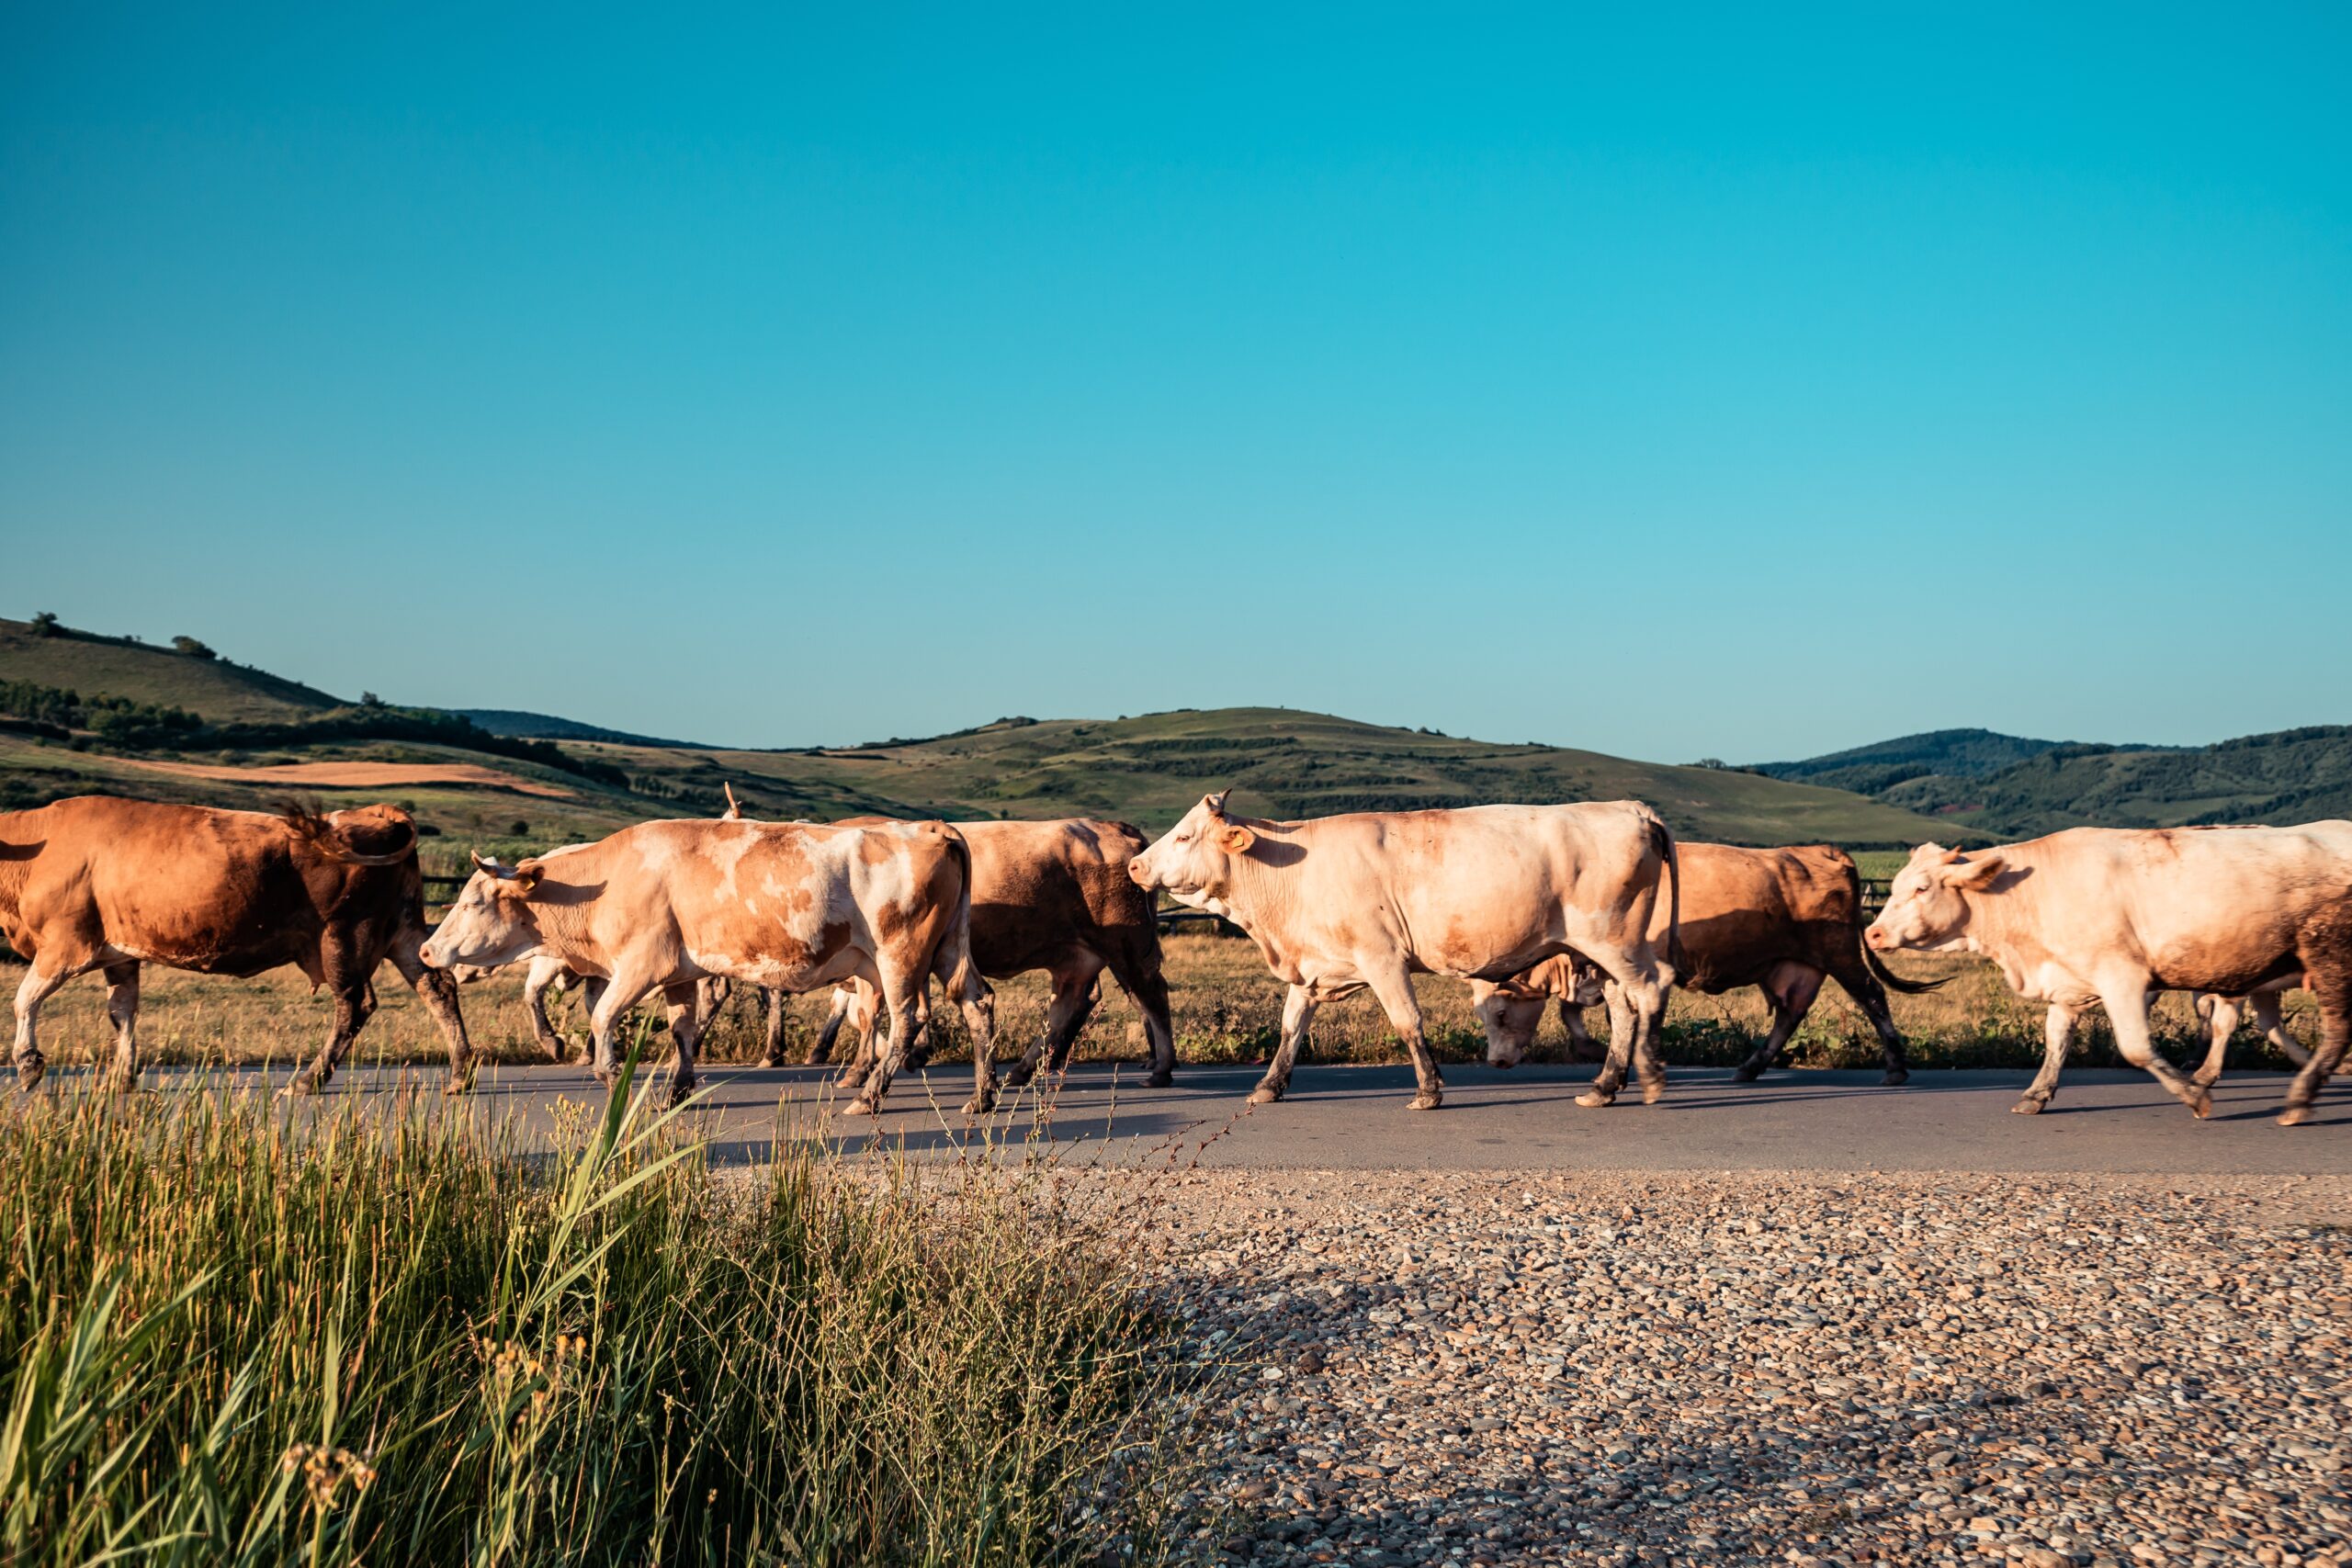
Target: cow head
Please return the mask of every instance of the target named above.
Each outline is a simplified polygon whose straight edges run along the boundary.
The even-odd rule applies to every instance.
[[[530,859],[510,868],[475,854],[472,858],[476,870],[419,953],[425,964],[446,968],[461,964],[491,968],[521,958],[540,945],[542,937],[529,899],[541,882],[543,863]]]
[[[1547,999],[1544,995],[1512,982],[1493,983],[1474,981],[1472,987],[1474,1011],[1485,1032],[1487,1066],[1508,1069],[1521,1064],[1534,1041]]]
[[[1127,863],[1128,875],[1148,891],[1167,891],[1180,898],[1216,896],[1226,886],[1233,862],[1250,852],[1257,838],[1251,828],[1226,817],[1224,807],[1230,790],[1204,797],[1170,831]]]
[[[1998,852],[1987,852],[1972,856],[1931,843],[1919,846],[1892,882],[1887,903],[1863,934],[1866,944],[1876,951],[1939,951],[1961,942],[1970,915],[1966,893],[1985,891],[2005,867]]]

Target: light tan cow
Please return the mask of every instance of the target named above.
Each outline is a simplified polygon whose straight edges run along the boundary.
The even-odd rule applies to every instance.
[[[1992,958],[2016,993],[2051,1005],[2044,1066],[2015,1110],[2032,1114],[2052,1099],[2075,1017],[2095,1002],[2105,1006],[2124,1059],[2147,1070],[2200,1117],[2210,1112],[2210,1089],[2183,1077],[2153,1050],[2149,1036],[2146,997],[2152,989],[2204,990],[2233,997],[2256,993],[2300,971],[2320,1003],[2324,1039],[2290,1086],[2281,1122],[2300,1123],[2345,1051],[2352,1021],[2352,822],[2338,820],[2290,828],[2252,828],[2231,830],[2075,829],[2027,842],[1966,854],[1932,844],[1919,846],[1893,882],[1888,902],[1864,936],[1875,951],[1970,951]]]
[[[608,983],[592,1015],[595,1072],[609,1083],[619,1069],[615,1028],[625,1011],[654,988],[662,990],[678,1059],[670,1096],[680,1100],[695,1087],[694,1051],[702,1026],[698,983],[718,976],[786,991],[810,990],[855,975],[876,984],[891,1011],[898,1043],[911,1040],[916,1004],[928,979],[936,976],[960,1008],[975,1043],[975,1093],[966,1111],[978,1114],[993,1105],[992,997],[968,955],[970,855],[963,838],[943,822],[906,822],[861,829],[718,819],[642,822],[593,844],[504,866],[482,860],[423,953],[433,965],[500,964],[536,951]],[[895,1047],[845,1111],[860,1115],[876,1111],[900,1062]]]
[[[243,978],[289,964],[332,994],[335,1009],[329,1036],[315,1060],[293,1077],[287,1092],[308,1093],[331,1077],[377,1005],[370,976],[388,959],[417,993],[447,1040],[451,1059],[447,1091],[460,1092],[471,1083],[472,1058],[453,983],[419,959],[425,927],[415,824],[396,807],[376,806],[322,814],[296,806],[274,816],[90,795],[0,817],[0,932],[31,964],[15,998],[15,1062],[21,1088],[34,1088],[45,1070],[36,1029],[43,999],[77,975],[103,969],[117,1040],[109,1083],[131,1089],[139,1072],[135,1031],[141,963]]]
[[[1288,984],[1281,1044],[1250,1103],[1280,1100],[1317,1006],[1370,988],[1411,1055],[1419,1085],[1413,1110],[1441,1105],[1443,1082],[1426,1042],[1410,977],[1417,973],[1502,980],[1553,954],[1573,951],[1590,960],[1614,981],[1611,1062],[1601,1076],[1610,1097],[1623,1081],[1627,1057],[1638,1057],[1647,1100],[1663,1091],[1656,1036],[1672,967],[1674,838],[1653,810],[1634,802],[1365,813],[1285,823],[1228,815],[1226,793],[1204,797],[1170,832],[1127,863],[1136,884],[1232,921],[1256,941],[1272,971]],[[1652,937],[1660,900],[1669,902],[1665,948]]]
[[[1097,978],[1106,970],[1137,1005],[1152,1053],[1148,1085],[1165,1088],[1173,1081],[1174,1044],[1153,900],[1126,875],[1126,865],[1147,842],[1140,831],[1124,823],[1081,818],[1036,821],[978,821],[955,824],[970,846],[973,862],[971,952],[982,976],[996,981],[1043,969],[1053,984],[1046,1024],[1006,1081],[1021,1086],[1038,1070],[1061,1071],[1097,1000]],[[871,1068],[876,997],[861,980],[836,988],[831,1010],[810,1059],[822,1062],[845,1021],[865,1037],[842,1070],[841,1083],[853,1087]],[[846,825],[863,825],[881,818],[854,818]]]
[[[1753,984],[1773,1010],[1773,1027],[1735,1075],[1748,1082],[1767,1069],[1810,1010],[1826,978],[1835,977],[1870,1020],[1882,1043],[1887,1085],[1902,1084],[1909,1077],[1901,1035],[1894,1024],[1883,986],[1909,993],[1931,990],[1943,982],[1910,982],[1889,972],[1861,943],[1860,883],[1854,863],[1843,851],[1826,845],[1755,850],[1683,840],[1677,849],[1680,958],[1677,985],[1710,996]],[[1472,981],[1473,1005],[1487,1032],[1488,1064],[1510,1068],[1524,1057],[1548,998],[1558,998],[1573,1041],[1583,1036],[1581,1009],[1606,998],[1606,977],[1588,963],[1564,953],[1504,982]],[[1653,919],[1652,941],[1663,947],[1668,909],[1661,904]]]

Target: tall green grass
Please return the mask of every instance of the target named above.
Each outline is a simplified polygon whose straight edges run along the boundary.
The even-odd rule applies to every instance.
[[[548,1158],[423,1102],[369,1123],[350,1109],[315,1121],[250,1097],[198,1091],[116,1101],[81,1096],[0,1114],[0,1233],[14,1254],[0,1281],[0,1563],[901,1563],[1148,1561],[1161,1554],[1178,1482],[1158,1412],[1164,1332],[1097,1237],[1045,1200],[1041,1182],[965,1167],[943,1174],[881,1163],[846,1168],[807,1148],[758,1173],[715,1174],[698,1146],[621,1096]]]

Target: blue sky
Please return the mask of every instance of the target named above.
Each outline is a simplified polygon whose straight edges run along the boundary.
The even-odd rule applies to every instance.
[[[2352,716],[2352,11],[2343,7],[1580,7],[553,10],[492,19],[470,8],[9,6],[0,13],[0,611],[161,638],[177,632],[346,694],[549,711],[639,730],[772,745],[925,733],[987,720],[1261,702],[1672,761],[1798,756],[1918,728],[1972,725],[2067,738],[2191,741]]]

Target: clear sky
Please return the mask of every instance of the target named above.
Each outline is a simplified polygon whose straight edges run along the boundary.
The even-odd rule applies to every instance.
[[[2352,715],[2352,6],[2314,6],[906,7],[372,8],[11,4],[0,11],[0,612],[162,638],[177,632],[348,695],[548,711],[633,729],[750,744],[843,741],[988,721],[1260,702],[1671,761],[1797,756],[1912,730],[1969,724],[2058,738],[2196,741]]]

